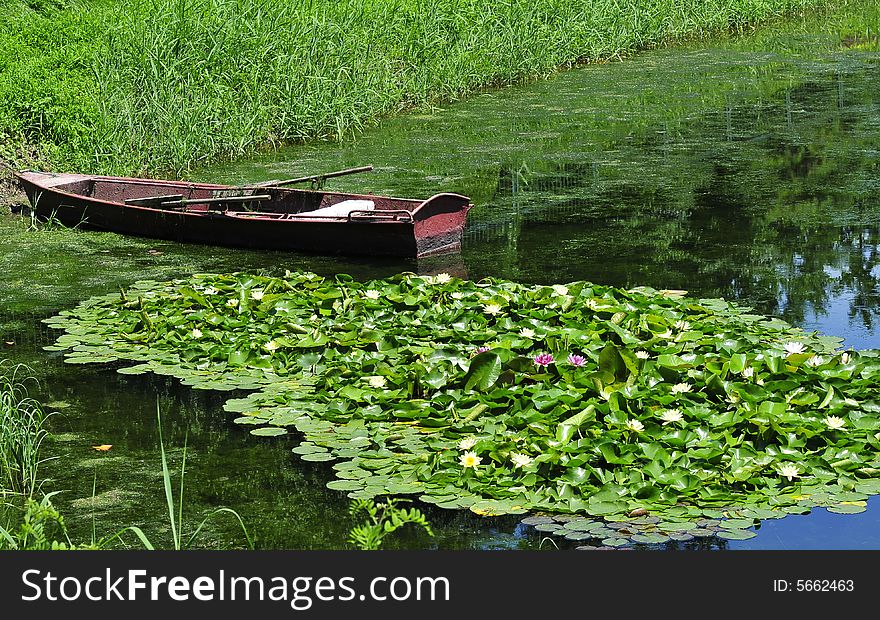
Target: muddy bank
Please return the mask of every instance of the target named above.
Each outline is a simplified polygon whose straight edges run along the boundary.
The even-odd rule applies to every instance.
[[[0,161],[0,215],[9,215],[14,207],[20,206],[26,203],[26,197],[19,187],[12,175],[12,169],[4,162]]]

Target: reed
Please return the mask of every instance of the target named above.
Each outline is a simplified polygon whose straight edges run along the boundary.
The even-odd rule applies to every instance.
[[[38,402],[28,396],[27,382],[31,381],[29,368],[21,365],[13,365],[0,359],[0,492],[4,497],[9,494],[31,499],[39,489],[40,483],[38,475],[39,466],[45,461],[39,455],[40,447],[48,432],[44,427],[47,416]]]
[[[239,157],[260,148],[310,139],[342,140],[390,114],[452,102],[480,88],[542,77],[578,63],[619,58],[630,52],[666,42],[747,28],[767,20],[830,4],[827,0],[364,0],[73,0],[44,0],[44,11],[31,10],[17,0],[4,0],[18,8],[0,19],[0,94],[12,104],[0,112],[0,142],[31,141],[58,167],[109,172],[169,171],[179,174],[210,160]]]

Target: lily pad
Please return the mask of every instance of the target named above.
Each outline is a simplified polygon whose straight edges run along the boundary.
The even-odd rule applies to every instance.
[[[729,540],[746,540],[754,537],[757,535],[754,531],[742,529],[727,529],[717,532],[717,537]]]
[[[253,429],[249,432],[253,435],[268,437],[272,437],[285,435],[289,432],[285,428],[266,426],[268,427],[264,427]]]

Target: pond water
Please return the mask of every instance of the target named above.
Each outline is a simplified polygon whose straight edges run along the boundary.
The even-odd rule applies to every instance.
[[[471,196],[474,203],[461,256],[432,261],[352,260],[174,246],[157,242],[148,246],[180,260],[166,273],[183,275],[189,270],[302,269],[375,278],[402,271],[444,271],[476,279],[491,275],[531,283],[553,283],[584,279],[611,285],[685,289],[696,295],[734,299],[808,329],[842,337],[847,348],[879,348],[880,342],[880,58],[876,38],[879,9],[865,6],[851,14],[763,30],[750,36],[646,52],[622,62],[583,67],[542,82],[479,94],[462,103],[387,121],[344,145],[312,144],[198,171],[198,179],[233,183],[285,178],[373,163],[375,172],[333,180],[329,188],[416,197],[451,190]],[[122,376],[101,367],[68,366],[40,349],[54,333],[33,323],[61,306],[12,316],[7,299],[5,337],[17,344],[2,354],[35,365],[42,381],[39,395],[57,409],[45,470],[75,538],[106,534],[136,524],[159,540],[168,540],[156,434],[156,406],[161,408],[173,464],[179,462],[187,440],[186,510],[195,525],[210,508],[227,505],[240,513],[262,548],[340,548],[351,524],[345,494],[324,488],[333,475],[327,464],[302,462],[289,452],[297,440],[252,437],[220,409],[227,396],[190,390],[167,378]],[[747,541],[708,541],[706,548],[880,548],[880,501],[874,497],[862,515],[835,515],[823,510],[762,524],[757,537]],[[553,548],[554,544],[509,517],[492,519],[426,507],[438,536],[404,535],[389,546],[455,548]],[[113,271],[113,247],[94,273],[64,279],[65,296],[77,299],[108,291],[139,276],[136,270]],[[221,518],[207,527],[201,545],[241,543],[234,522]],[[97,454],[90,445],[113,444],[112,451]]]

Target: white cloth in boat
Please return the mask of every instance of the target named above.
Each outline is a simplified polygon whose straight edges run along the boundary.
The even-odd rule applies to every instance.
[[[349,199],[351,200],[345,200],[330,206],[311,211],[297,213],[296,215],[302,217],[347,217],[353,211],[371,211],[375,209],[375,205],[373,201],[367,200]]]

